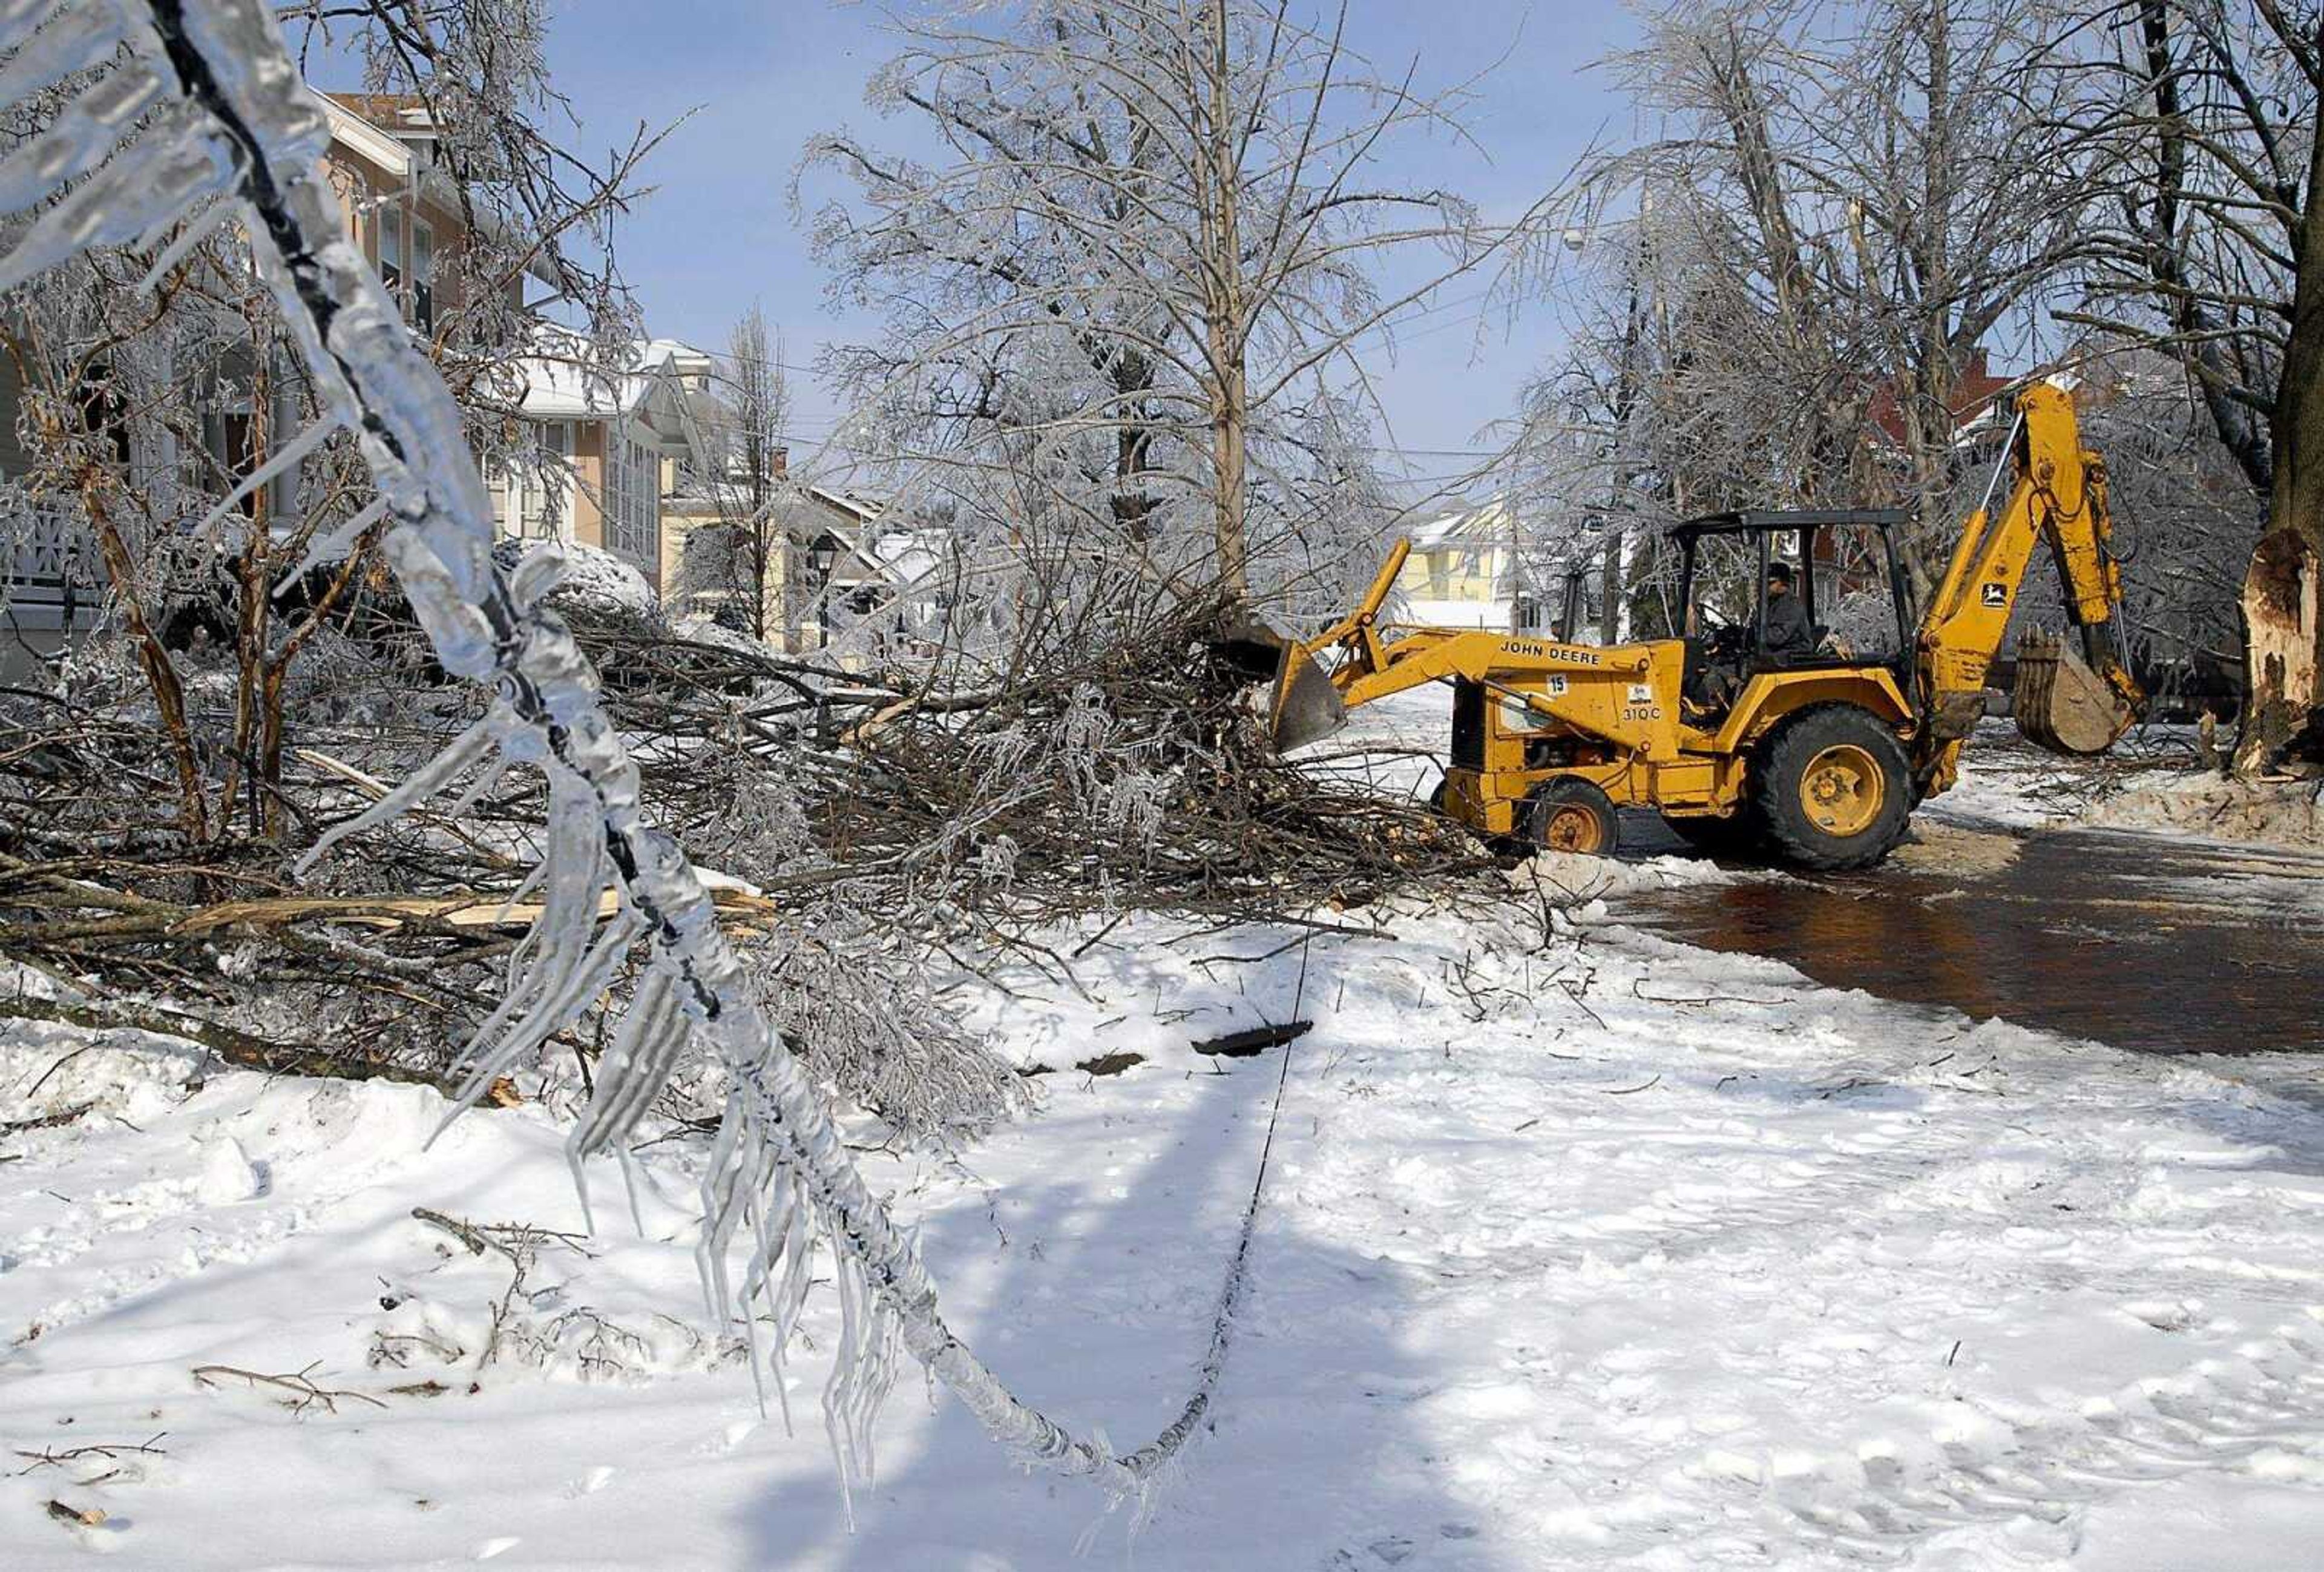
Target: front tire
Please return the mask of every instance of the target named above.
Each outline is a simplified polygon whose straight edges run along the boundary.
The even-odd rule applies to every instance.
[[[1614,805],[1603,791],[1590,781],[1574,777],[1551,780],[1536,790],[1526,800],[1523,826],[1525,838],[1531,847],[1585,855],[1612,856],[1618,842],[1618,821]]]
[[[1754,795],[1760,831],[1772,850],[1787,861],[1815,871],[1842,871],[1870,866],[1883,859],[1903,837],[1913,804],[1909,763],[1895,734],[1868,712],[1850,706],[1834,705],[1808,709],[1784,725],[1764,749]]]

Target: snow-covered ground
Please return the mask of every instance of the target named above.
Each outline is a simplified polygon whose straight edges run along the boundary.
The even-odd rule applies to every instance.
[[[2020,738],[2010,722],[1988,720],[1980,726],[1967,752],[1960,784],[1927,806],[1938,818],[2030,829],[2073,827],[2163,832],[2224,842],[2255,843],[2306,851],[2324,846],[2324,781],[2231,781],[2197,765],[2193,727],[2157,726],[2125,737],[2109,754],[2091,759],[2063,759],[2043,753]]]
[[[849,1533],[813,1399],[820,1355],[798,1360],[798,1435],[760,1414],[729,1340],[704,1317],[692,1262],[692,1147],[671,1141],[641,1153],[641,1237],[601,1172],[598,1236],[540,1240],[518,1295],[509,1262],[410,1213],[573,1232],[582,1225],[551,1118],[534,1106],[469,1115],[423,1152],[441,1105],[427,1090],[204,1073],[195,1054],[144,1040],[21,1030],[0,1049],[0,1122],[94,1105],[70,1122],[0,1138],[1,1566],[437,1566],[1040,1568],[1066,1566],[1094,1523],[1086,1565],[1148,1568],[1920,1567],[2287,1568],[2311,1566],[2324,1527],[2324,1120],[2299,1063],[2159,1061],[1817,989],[1774,963],[1711,956],[1612,927],[1546,933],[1514,910],[1356,911],[1383,936],[1202,935],[1147,917],[1117,927],[1076,963],[1077,986],[1028,972],[968,1006],[1013,1059],[1046,1067],[1039,1110],[950,1161],[866,1151],[874,1182],[917,1224],[955,1322],[1023,1395],[1135,1447],[1176,1410],[1198,1359],[1275,1099],[1281,1055],[1212,1062],[1188,1042],[1296,1013],[1317,1024],[1292,1050],[1247,1303],[1213,1420],[1135,1538],[1085,1487],[1015,1473],[957,1408],[899,1389],[881,1428],[881,1471]],[[327,1401],[203,1366],[310,1380]],[[1145,1058],[1115,1076],[1070,1067],[1120,1051]],[[807,1332],[826,1348],[835,1322],[818,1294]],[[59,1521],[48,1502],[106,1514],[95,1527]],[[1556,882],[1587,889],[1600,870],[1568,865]],[[1688,878],[1676,863],[1625,878]]]
[[[1531,864],[1510,902],[1332,913],[1357,934],[1201,930],[1151,916],[1050,936],[1072,978],[1025,970],[954,994],[972,1023],[1041,1088],[1035,1111],[956,1155],[897,1153],[864,1128],[861,1161],[921,1237],[954,1323],[1023,1396],[1127,1450],[1174,1416],[1192,1382],[1270,1121],[1276,1141],[1245,1304],[1212,1420],[1139,1530],[1084,1486],[1017,1473],[956,1407],[899,1390],[881,1426],[881,1471],[849,1527],[814,1399],[837,1320],[817,1294],[793,1374],[797,1434],[759,1409],[736,1338],[703,1308],[693,1256],[696,1136],[665,1139],[638,1153],[640,1228],[631,1227],[613,1172],[594,1173],[601,1232],[586,1237],[554,1117],[534,1105],[468,1115],[424,1151],[444,1108],[426,1089],[254,1077],[161,1039],[17,1027],[0,1046],[0,1567],[381,1567],[1039,1568],[1080,1564],[1150,1568],[2064,1567],[2133,1572],[2309,1567],[2324,1536],[2324,1108],[2308,1059],[2161,1060],[1819,988],[1775,962],[1708,954],[1619,926],[1594,899],[1757,874],[1671,859]],[[1376,791],[1425,796],[1445,732],[1445,694],[1425,689],[1367,709],[1318,756],[1367,744],[1409,750],[1369,763]],[[1936,817],[2030,826],[2080,815],[2072,779],[1989,745]],[[1297,1014],[1316,1025],[1289,1053],[1212,1060],[1191,1043]],[[472,1241],[413,1212],[542,1231]]]

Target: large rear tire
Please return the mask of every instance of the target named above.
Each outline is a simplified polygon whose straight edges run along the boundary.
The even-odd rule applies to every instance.
[[[1786,722],[1763,748],[1753,796],[1759,829],[1771,850],[1784,860],[1818,872],[1868,868],[1884,858],[1904,835],[1912,808],[1912,780],[1904,749],[1891,729],[1869,713],[1850,705],[1826,705],[1806,710]]]
[[[1603,791],[1586,780],[1562,777],[1544,783],[1527,798],[1522,822],[1525,842],[1532,848],[1599,856],[1613,856],[1618,842],[1618,820],[1613,803]]]

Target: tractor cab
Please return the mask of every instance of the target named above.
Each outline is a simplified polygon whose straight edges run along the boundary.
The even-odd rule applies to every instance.
[[[1753,676],[1784,670],[1883,668],[1907,689],[1914,653],[1912,603],[1896,538],[1912,515],[1902,510],[1758,510],[1703,515],[1674,527],[1666,534],[1679,554],[1679,631],[1685,646],[1683,692],[1688,707],[1711,718],[1727,711]],[[1781,592],[1797,597],[1798,611],[1771,610],[1771,598]]]

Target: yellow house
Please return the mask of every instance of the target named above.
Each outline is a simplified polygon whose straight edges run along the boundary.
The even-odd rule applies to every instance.
[[[880,500],[825,487],[791,483],[771,509],[759,622],[747,604],[750,562],[736,554],[748,549],[719,538],[722,531],[740,532],[748,502],[731,495],[736,487],[711,485],[696,475],[676,474],[663,502],[662,537],[665,605],[678,617],[706,616],[748,633],[765,627],[765,642],[780,652],[800,653],[827,646],[830,624],[841,614],[860,614],[894,596],[901,582],[889,549],[908,537],[881,528]]]
[[[1523,631],[1512,619],[1516,584],[1517,521],[1503,498],[1496,497],[1476,507],[1436,516],[1406,530],[1414,548],[1395,586],[1411,622],[1432,625]]]

